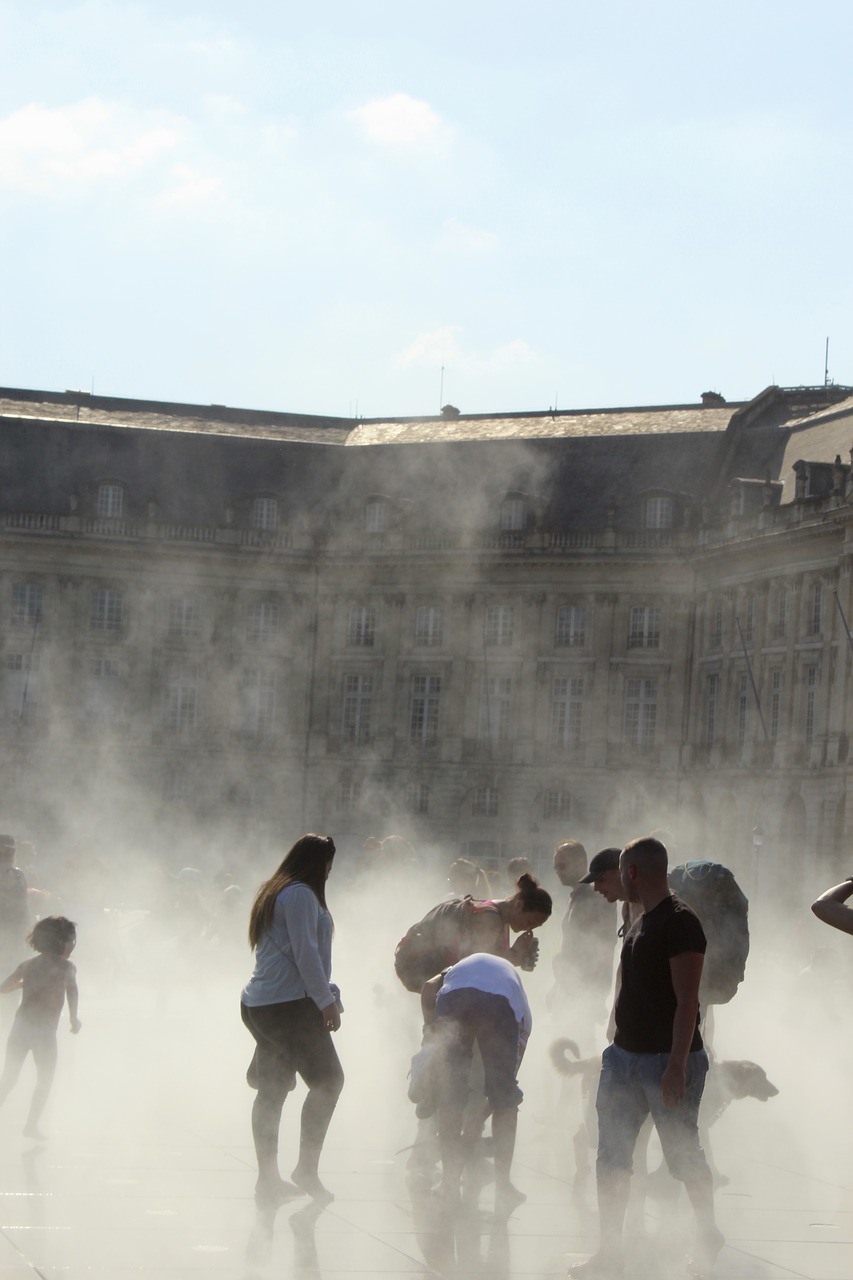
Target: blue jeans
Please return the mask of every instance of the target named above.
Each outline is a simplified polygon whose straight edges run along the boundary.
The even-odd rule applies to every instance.
[[[687,1183],[697,1176],[710,1177],[709,1167],[699,1139],[698,1113],[708,1067],[708,1059],[704,1049],[687,1056],[685,1096],[676,1107],[664,1106],[660,1081],[669,1061],[669,1053],[631,1053],[611,1043],[604,1052],[596,1104],[599,1126],[597,1172],[600,1177],[609,1173],[632,1173],[634,1147],[644,1121],[650,1114],[657,1130],[668,1169],[674,1178]]]

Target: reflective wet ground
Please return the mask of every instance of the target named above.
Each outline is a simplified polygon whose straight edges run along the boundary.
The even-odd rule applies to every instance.
[[[451,1276],[502,1279],[560,1276],[597,1246],[593,1185],[576,1172],[591,1153],[571,1141],[582,1115],[578,1096],[543,1071],[523,1074],[527,1096],[522,1112],[514,1180],[528,1198],[506,1221],[495,1220],[487,1158],[477,1165],[483,1189],[454,1221],[433,1193],[429,1147],[409,1149],[417,1136],[410,1108],[400,1102],[405,1072],[387,1037],[395,1012],[363,1012],[339,1037],[349,1078],[323,1160],[322,1175],[337,1198],[323,1209],[301,1198],[272,1213],[257,1213],[253,1200],[254,1167],[249,1135],[250,1093],[242,1078],[250,1052],[230,995],[176,1001],[164,993],[139,992],[138,1000],[104,996],[88,1001],[80,1038],[62,1032],[59,1077],[45,1122],[52,1136],[41,1144],[19,1136],[32,1079],[24,1077],[0,1115],[0,1280],[175,1280],[204,1275],[244,1279]],[[774,1063],[780,1097],[763,1104],[750,1099],[732,1104],[715,1129],[715,1160],[728,1181],[717,1192],[719,1219],[728,1241],[714,1273],[722,1278],[848,1280],[853,1276],[853,1154],[847,1144],[849,1096],[830,1098],[820,1063],[811,1064],[811,1082],[793,1073],[800,1048],[792,1028],[789,1060]],[[665,1183],[631,1209],[629,1275],[665,1280],[685,1275],[691,1220],[677,1189]],[[295,1147],[298,1097],[289,1099],[282,1134],[282,1174]]]

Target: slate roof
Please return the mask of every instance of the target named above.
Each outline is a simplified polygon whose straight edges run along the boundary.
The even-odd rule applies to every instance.
[[[682,434],[725,431],[737,404],[721,406],[671,406],[585,411],[559,411],[555,413],[463,416],[457,419],[431,418],[364,422],[355,427],[346,440],[347,446],[476,440],[566,438],[605,436]]]
[[[380,493],[398,505],[409,529],[495,528],[503,495],[524,492],[551,531],[603,528],[613,505],[617,527],[637,527],[645,493],[669,492],[690,506],[723,492],[730,477],[790,479],[790,466],[798,457],[846,456],[853,441],[853,398],[842,400],[846,389],[832,390],[839,402],[827,409],[822,388],[812,401],[770,388],[747,405],[674,406],[535,414],[471,415],[454,420],[427,418],[380,422],[93,397],[72,393],[0,390],[0,510],[68,514],[70,494],[79,494],[81,512],[92,512],[97,484],[108,479],[126,485],[127,518],[145,518],[149,499],[156,503],[156,520],[185,524],[222,525],[228,505],[234,507],[236,524],[247,524],[252,497],[266,493],[279,498],[282,524],[361,530],[365,498]],[[818,412],[786,421],[814,407]]]

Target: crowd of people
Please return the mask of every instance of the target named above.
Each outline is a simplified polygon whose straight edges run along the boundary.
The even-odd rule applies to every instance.
[[[571,1270],[578,1277],[618,1276],[624,1271],[623,1231],[635,1150],[643,1126],[654,1124],[668,1171],[685,1189],[697,1223],[693,1274],[708,1274],[724,1241],[715,1219],[713,1175],[700,1138],[700,1106],[708,1070],[706,961],[710,923],[672,891],[667,847],[656,835],[588,853],[572,838],[557,845],[552,861],[557,883],[568,890],[546,1003],[555,1019],[608,1042],[601,1058],[596,1100],[598,1149],[596,1166],[601,1242],[597,1253]],[[521,857],[495,869],[459,857],[447,867],[446,894],[400,938],[394,963],[403,987],[418,995],[424,1036],[410,1090],[420,1128],[434,1138],[441,1168],[434,1190],[450,1213],[461,1209],[465,1174],[490,1119],[496,1216],[507,1217],[525,1198],[511,1178],[520,1103],[519,1069],[533,1026],[523,976],[539,963],[538,931],[552,917],[552,896],[539,882],[529,859]],[[245,910],[243,892],[225,872],[203,894],[200,872],[185,867],[173,877],[172,898],[183,923],[194,922],[194,937],[210,940],[247,929],[255,966],[241,993],[241,1015],[255,1045],[246,1079],[255,1093],[251,1128],[257,1160],[256,1202],[266,1210],[303,1194],[324,1205],[334,1197],[319,1175],[322,1150],[345,1080],[333,1037],[342,1025],[343,1005],[332,967],[333,921],[325,890],[335,866],[336,845],[331,836],[300,836]],[[76,924],[56,910],[62,900],[29,886],[12,837],[0,835],[0,951],[6,963],[0,993],[21,993],[0,1078],[0,1105],[13,1088],[27,1054],[32,1054],[38,1077],[23,1132],[37,1139],[57,1060],[57,1026],[66,1005],[73,1034],[80,1030],[76,970],[70,958],[76,943]],[[295,1163],[287,1179],[279,1169],[279,1131],[283,1107],[299,1076],[305,1085]],[[820,895],[811,907],[818,920],[853,935],[853,876]],[[390,868],[403,882],[415,863],[411,846],[397,837],[365,847],[369,866]],[[211,893],[219,900],[221,915],[210,912]],[[38,954],[21,959],[26,943]]]

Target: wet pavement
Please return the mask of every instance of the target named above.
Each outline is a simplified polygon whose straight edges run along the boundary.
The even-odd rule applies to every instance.
[[[353,1029],[339,1041],[349,1078],[323,1159],[322,1174],[336,1200],[322,1209],[304,1198],[262,1214],[253,1205],[254,1163],[249,1137],[250,1092],[241,1078],[249,1055],[248,1038],[240,1034],[230,994],[177,1007],[149,992],[132,1010],[123,999],[103,997],[89,1003],[80,1038],[61,1035],[60,1073],[45,1123],[54,1135],[43,1143],[27,1142],[19,1132],[32,1081],[24,1077],[0,1117],[0,1280],[175,1280],[197,1276],[330,1280],[446,1275],[503,1279],[561,1276],[597,1246],[593,1185],[578,1178],[571,1135],[580,1120],[580,1102],[544,1072],[521,1077],[528,1095],[521,1114],[514,1180],[528,1198],[506,1221],[495,1219],[491,1184],[453,1221],[432,1191],[428,1148],[416,1148],[427,1168],[411,1170],[415,1125],[400,1098],[399,1060]],[[847,1107],[834,1118],[820,1087],[793,1086],[765,1105],[752,1100],[732,1104],[715,1129],[715,1157],[729,1180],[716,1192],[720,1223],[728,1242],[717,1262],[716,1276],[758,1280],[849,1280],[853,1275],[853,1160],[843,1133]],[[627,1234],[631,1260],[626,1274],[657,1280],[685,1276],[691,1217],[672,1183],[632,1206]],[[289,1099],[282,1134],[282,1153],[294,1151],[299,1099]]]

